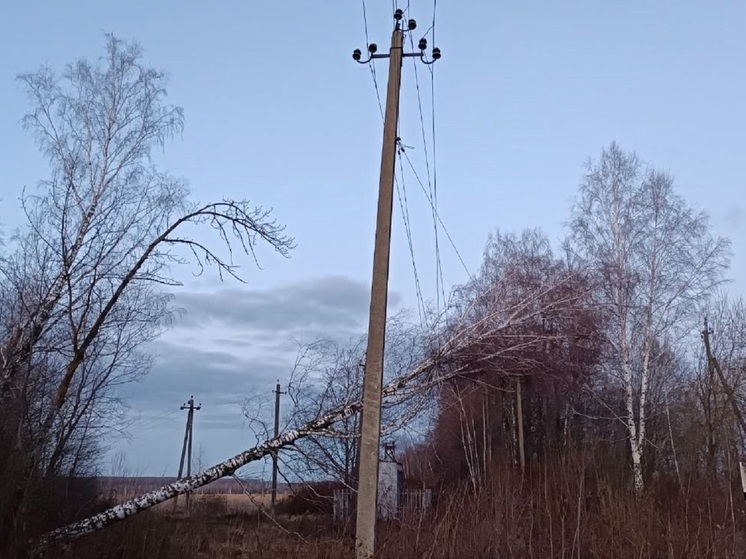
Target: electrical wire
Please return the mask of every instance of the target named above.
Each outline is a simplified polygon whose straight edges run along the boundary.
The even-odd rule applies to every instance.
[[[374,61],[372,60],[368,63],[374,85],[379,110],[382,121],[384,120],[384,116],[383,105],[381,101],[380,91],[378,86],[375,65]],[[362,0],[362,9],[364,26],[365,40],[366,48],[370,43],[369,38],[366,3],[365,0]]]
[[[422,294],[421,284],[416,262],[404,172],[403,158],[407,163],[430,205],[435,241],[435,267],[436,307],[439,316],[441,302],[447,304],[440,249],[440,227],[442,229],[469,278],[474,279],[438,212],[437,203],[438,197],[437,182],[436,135],[436,119],[433,66],[429,64],[430,80],[430,91],[431,147],[429,147],[422,104],[422,93],[416,61],[413,57],[420,126],[426,168],[427,188],[403,145],[399,140],[397,148],[399,155],[399,173],[395,173],[395,183],[405,229],[413,272],[421,323],[427,320],[426,306]],[[383,121],[384,114],[374,61],[370,61],[369,65],[373,81],[380,114]],[[433,8],[432,21],[424,36],[432,35],[433,45],[435,40],[437,0],[433,0]],[[363,19],[366,45],[370,44],[368,28],[366,1],[362,0]],[[411,2],[408,0],[404,12],[408,15]],[[410,44],[414,50],[413,36],[409,34]],[[392,0],[392,10],[396,11],[396,0]],[[400,122],[397,122],[397,138],[399,135]]]
[[[429,65],[428,68],[430,73],[431,111],[431,124],[432,146],[433,168],[433,210],[434,218],[439,219],[437,208],[438,204],[437,176],[436,137],[436,113],[435,94],[434,65]],[[446,298],[439,244],[439,236],[436,219],[434,219],[436,262],[436,272],[439,276],[440,285],[442,292],[444,303]],[[432,37],[433,47],[437,46],[435,34],[436,28],[437,0],[433,0],[432,21],[430,28],[432,32]]]
[[[436,217],[444,233],[448,239],[456,255],[471,281],[475,280],[474,276],[472,275],[453,240],[453,239],[434,205],[434,201],[430,196],[422,180],[416,170],[405,148],[400,152],[403,154],[412,172],[431,206],[435,212]]]
[[[437,204],[437,187],[433,181],[435,162],[433,152],[433,170],[431,174],[431,167],[422,104],[422,99],[417,60],[412,58],[416,89],[421,133],[425,160],[426,172],[429,194],[433,201],[432,217],[435,245],[435,279],[436,301],[436,312],[440,315],[441,305],[441,294],[444,306],[446,301],[439,242],[438,221],[436,216]],[[434,150],[435,135],[434,92],[434,75],[431,67],[431,106],[433,110],[431,114],[432,122],[432,141]],[[411,32],[409,38],[412,51],[415,47]]]
[[[426,308],[422,294],[421,285],[417,268],[411,229],[411,220],[410,218],[402,158],[399,157],[400,174],[395,175],[395,185],[404,223],[413,270],[418,307],[418,311],[420,319],[420,323],[427,326],[427,317]],[[401,154],[403,148],[399,142],[397,149]]]
[[[435,40],[435,34],[436,18],[437,4],[437,0],[433,0],[433,15],[432,22],[429,28],[425,31],[424,37],[427,37],[432,31],[432,40],[434,46]]]
[[[435,85],[433,66],[429,66],[431,82],[431,122],[433,170],[432,183],[433,181],[433,207],[434,217],[438,218],[438,188],[437,177],[436,122],[435,95],[434,91]],[[446,299],[441,257],[440,256],[440,241],[438,228],[434,218],[436,260],[437,272],[439,275],[441,288],[444,301]]]
[[[160,426],[167,421],[175,419],[180,413],[179,409],[171,412],[156,416],[150,416],[152,417],[134,419],[134,422],[140,431],[150,430]]]
[[[422,295],[421,285],[417,268],[411,229],[411,223],[406,192],[406,186],[404,182],[403,169],[400,156],[399,160],[402,173],[398,177],[395,172],[394,178],[399,202],[402,213],[413,270],[418,307],[418,311],[421,323],[425,320],[426,316],[424,299]],[[372,60],[369,65],[373,81],[380,114],[382,121],[385,120],[383,106],[381,99],[374,62]],[[370,45],[368,27],[366,1],[362,0],[363,19],[366,45]],[[392,14],[396,9],[396,0],[392,0]],[[405,12],[409,10],[410,6],[410,2],[408,0]],[[399,122],[397,122],[397,136],[398,132]]]

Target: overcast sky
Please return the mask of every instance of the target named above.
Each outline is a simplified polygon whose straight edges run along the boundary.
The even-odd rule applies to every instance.
[[[18,195],[49,173],[18,122],[27,104],[13,76],[45,64],[58,69],[80,57],[95,58],[103,52],[105,31],[142,43],[147,63],[170,72],[170,101],[186,108],[186,132],[157,157],[160,166],[187,179],[200,202],[231,195],[273,208],[299,246],[289,261],[261,251],[261,271],[246,263],[247,286],[181,272],[185,284],[175,299],[188,313],[153,349],[161,356],[147,380],[125,390],[135,422],[132,440],[116,442],[134,471],[151,475],[176,473],[186,413],[177,409],[192,393],[204,406],[195,419],[195,441],[210,463],[241,450],[255,441],[242,422],[240,402],[250,392],[270,393],[275,379],[286,380],[298,344],[322,335],[345,340],[365,329],[372,252],[382,121],[370,72],[350,59],[352,49],[365,47],[361,1],[289,0],[279,3],[166,1],[3,2],[0,21],[0,217],[7,230],[18,224]],[[746,107],[746,3],[741,0],[629,0],[625,2],[503,2],[491,0],[442,0],[438,3],[435,42],[444,53],[434,69],[437,158],[433,159],[430,72],[407,61],[403,74],[400,136],[423,183],[437,170],[438,211],[470,271],[476,269],[489,231],[540,227],[558,241],[586,160],[613,140],[675,176],[680,191],[693,206],[709,211],[717,233],[733,238],[732,291],[744,293],[746,269],[744,174]],[[408,166],[400,177],[406,190],[415,259],[424,296],[437,303],[433,225],[428,203]],[[396,206],[391,275],[394,308],[417,305],[410,251],[400,209]],[[367,1],[369,37],[384,49],[391,37],[391,3]],[[468,276],[442,232],[440,248],[446,291]],[[433,1],[410,0],[410,13],[419,23],[414,42],[432,23]],[[426,166],[415,75],[418,79],[429,159]],[[385,91],[386,65],[377,65],[381,96]]]

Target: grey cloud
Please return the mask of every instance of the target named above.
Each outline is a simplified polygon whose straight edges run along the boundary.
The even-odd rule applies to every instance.
[[[245,396],[263,388],[270,391],[275,380],[286,376],[290,370],[285,362],[274,362],[251,356],[244,357],[222,351],[211,351],[182,346],[162,341],[158,343],[159,356],[152,370],[141,382],[123,387],[122,393],[134,408],[152,413],[176,409],[192,395],[207,407],[229,405],[240,411],[240,404]]]
[[[131,440],[119,440],[112,449],[124,451],[135,466],[153,475],[160,475],[164,469],[175,470],[180,456],[186,413],[178,408],[192,395],[202,407],[195,417],[195,449],[203,444],[212,462],[226,458],[255,444],[256,438],[248,426],[242,412],[242,404],[245,398],[257,393],[266,393],[268,402],[276,379],[286,377],[290,369],[284,361],[273,362],[260,357],[191,347],[161,340],[154,349],[158,350],[159,356],[151,372],[140,382],[122,387],[121,393],[130,406],[130,417],[137,420],[130,426]]]
[[[242,414],[241,404],[246,397],[259,394],[270,396],[276,380],[287,380],[300,345],[318,338],[328,338],[342,342],[359,339],[367,324],[369,285],[340,276],[327,276],[298,282],[266,290],[248,289],[218,289],[212,292],[176,292],[176,305],[186,311],[182,320],[150,347],[158,356],[151,371],[141,382],[121,387],[120,393],[130,405],[132,417],[142,417],[131,427],[132,441],[118,446],[126,449],[133,460],[156,472],[164,465],[178,461],[186,414],[178,409],[192,394],[203,406],[195,420],[195,437],[204,442],[215,459],[229,456],[255,442]],[[393,293],[390,298],[391,307],[398,305],[399,297]]]
[[[252,347],[256,345],[246,340],[243,340],[237,337],[232,337],[230,338],[222,338],[213,340],[213,343],[222,347],[226,347],[233,348],[238,347],[247,348]]]
[[[730,229],[735,230],[739,229],[743,222],[744,218],[744,209],[740,206],[730,206],[727,210],[725,218],[725,222]]]
[[[205,327],[214,323],[251,330],[268,331],[286,335],[296,331],[314,331],[324,336],[324,329],[354,331],[359,331],[365,327],[369,298],[369,288],[367,284],[341,276],[327,276],[298,282],[267,290],[237,289],[224,289],[209,293],[176,293],[176,304],[186,311],[181,323],[184,328]],[[394,293],[390,296],[392,307],[398,303],[398,296]]]

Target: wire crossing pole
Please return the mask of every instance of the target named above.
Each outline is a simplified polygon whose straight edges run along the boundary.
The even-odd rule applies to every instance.
[[[360,466],[358,480],[356,535],[356,554],[358,559],[372,559],[375,551],[375,523],[376,519],[380,436],[381,394],[384,356],[393,197],[402,61],[404,57],[415,56],[429,64],[441,57],[439,49],[432,49],[432,60],[426,61],[424,51],[428,45],[424,37],[419,43],[420,53],[403,53],[404,33],[402,28],[403,10],[397,9],[394,15],[395,23],[389,55],[376,54],[377,46],[374,42],[368,45],[369,58],[361,62],[362,52],[356,48],[352,58],[363,65],[377,58],[389,58],[389,67],[380,176],[369,318],[368,339],[364,375],[360,454]],[[416,29],[416,22],[411,19],[406,22],[408,32]]]
[[[185,458],[188,454],[187,465],[187,477],[191,476],[192,441],[193,439],[193,421],[194,411],[201,410],[201,405],[194,406],[194,399],[192,395],[188,402],[180,407],[181,410],[188,410],[187,421],[178,474],[178,479],[182,479],[184,468]],[[189,508],[189,492],[186,495],[186,501],[187,511]],[[177,507],[178,497],[174,499],[174,511]]]
[[[273,463],[272,476],[271,501],[271,513],[273,516],[275,512],[277,489],[278,467],[278,456],[277,452],[272,452],[272,459]],[[275,394],[275,406],[274,429],[274,436],[276,439],[279,435],[280,409],[280,398],[281,394],[286,394],[286,392],[281,392],[281,386],[278,379],[274,392]]]

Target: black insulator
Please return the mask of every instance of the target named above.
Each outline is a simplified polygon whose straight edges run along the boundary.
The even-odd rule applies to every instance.
[[[372,54],[376,53],[378,48],[376,43],[370,43],[368,46],[368,51]]]
[[[359,61],[361,58],[362,53],[360,49],[355,49],[353,52],[352,56],[355,61]]]
[[[418,45],[419,50],[425,50],[427,47],[427,41],[424,37],[420,39]]]
[[[408,29],[411,31],[415,29],[416,29],[417,25],[415,20],[413,19],[409,19],[408,22]]]
[[[401,21],[399,20],[403,19],[403,10],[401,9],[396,9],[395,13],[394,14],[394,19],[397,21]]]
[[[433,60],[437,60],[441,58],[441,53],[440,49],[436,47],[437,48],[433,48],[432,52],[432,56]]]

